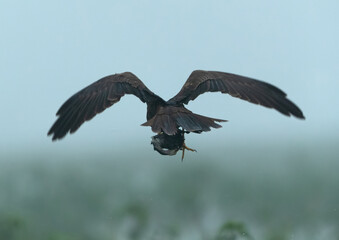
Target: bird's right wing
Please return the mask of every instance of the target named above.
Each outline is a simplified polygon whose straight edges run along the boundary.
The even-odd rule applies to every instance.
[[[292,115],[298,118],[304,118],[302,111],[291,101],[287,98],[285,93],[278,88],[268,83],[254,79],[229,73],[213,71],[207,71],[198,70],[193,71],[178,94],[168,101],[169,103],[176,104],[186,104],[200,95],[206,92],[216,92],[227,93],[232,96],[257,104],[270,108],[274,108],[281,113],[288,116]]]
[[[120,98],[126,94],[132,94],[138,97],[143,102],[148,103],[160,98],[147,88],[140,79],[130,72],[125,72],[125,73],[110,75],[103,78],[86,87],[68,99],[59,109],[56,114],[58,118],[49,131],[47,135],[53,135],[51,140],[62,139],[68,132],[73,133],[85,122],[93,118],[96,114],[100,113],[120,100]]]

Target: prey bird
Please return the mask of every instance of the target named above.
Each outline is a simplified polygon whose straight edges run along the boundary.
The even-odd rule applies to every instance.
[[[74,133],[82,124],[116,103],[126,94],[132,94],[139,98],[142,102],[147,104],[147,109],[146,122],[141,126],[150,126],[153,132],[157,133],[152,139],[151,143],[156,151],[164,155],[174,155],[180,150],[182,150],[182,160],[184,157],[185,150],[196,151],[186,146],[184,135],[187,133],[200,133],[209,131],[213,128],[219,128],[222,126],[217,122],[226,122],[226,120],[207,117],[193,113],[184,106],[205,92],[218,92],[225,93],[252,103],[275,109],[286,116],[294,116],[300,119],[304,119],[303,113],[293,102],[286,98],[286,94],[278,88],[268,83],[251,78],[224,72],[212,71],[194,70],[191,74],[177,95],[167,101],[158,96],[148,89],[140,79],[131,72],[126,72],[107,76],[100,79],[71,96],[60,108],[56,114],[58,118],[49,130],[48,135],[52,135],[52,140],[62,139],[67,133]]]

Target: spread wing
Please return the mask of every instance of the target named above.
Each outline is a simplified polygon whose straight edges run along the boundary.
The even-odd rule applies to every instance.
[[[280,89],[272,85],[265,82],[242,76],[223,72],[197,70],[192,72],[188,79],[178,94],[168,101],[169,103],[178,104],[187,104],[190,100],[194,100],[201,94],[208,92],[218,92],[227,93],[234,97],[235,97],[270,108],[274,108],[281,113],[288,116],[292,115],[298,118],[304,119],[303,113],[293,102],[286,98],[287,95]]]
[[[85,122],[93,118],[96,114],[100,113],[120,100],[120,98],[126,94],[132,94],[138,97],[142,102],[147,103],[154,101],[155,99],[159,99],[159,97],[149,90],[138,77],[129,72],[111,75],[103,78],[86,87],[68,99],[59,109],[56,114],[58,118],[49,131],[47,135],[53,135],[51,140],[62,139],[68,132],[73,133]]]

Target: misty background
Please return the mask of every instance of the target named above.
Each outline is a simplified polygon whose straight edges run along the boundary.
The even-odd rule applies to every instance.
[[[23,239],[28,236],[35,239],[209,239],[216,237],[231,239],[228,231],[250,232],[255,239],[339,239],[337,228],[339,224],[338,157],[339,126],[338,95],[339,58],[338,1],[317,1],[153,1],[13,1],[1,0],[0,5],[0,133],[0,239]],[[55,114],[62,103],[79,90],[106,75],[130,71],[137,75],[150,90],[167,100],[178,92],[192,71],[198,69],[230,72],[266,81],[282,89],[303,110],[306,121],[286,117],[275,111],[218,93],[205,93],[186,107],[197,114],[229,120],[222,128],[208,133],[186,135],[187,146],[197,149],[197,153],[186,152],[184,163],[180,162],[180,153],[173,157],[164,157],[153,151],[150,141],[151,128],[139,126],[146,121],[146,105],[133,95],[125,95],[121,101],[86,123],[74,134],[66,136],[62,141],[52,142],[46,133],[56,119]],[[240,234],[236,239],[249,237]]]

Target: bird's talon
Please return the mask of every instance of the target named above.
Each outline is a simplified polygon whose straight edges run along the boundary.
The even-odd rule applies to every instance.
[[[198,152],[194,149],[192,149],[188,147],[187,146],[184,142],[182,148],[182,159],[181,159],[183,162],[185,150],[191,151],[194,152]]]

